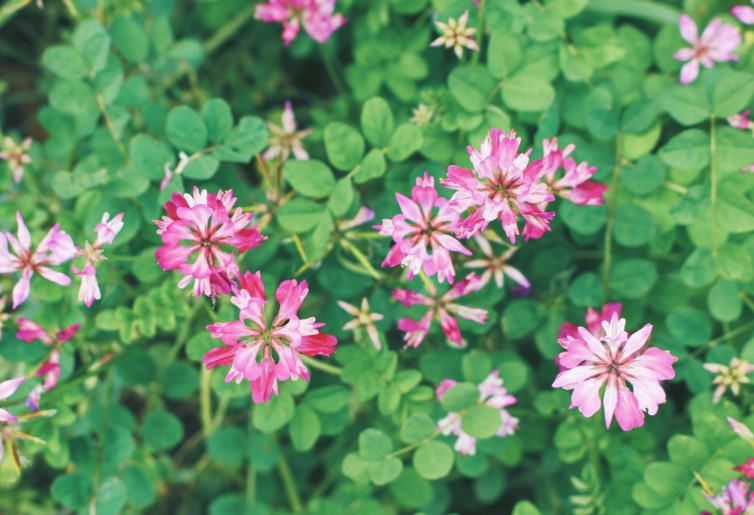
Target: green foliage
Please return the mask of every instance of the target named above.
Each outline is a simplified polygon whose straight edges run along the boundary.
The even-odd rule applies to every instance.
[[[751,30],[743,25],[737,62],[716,62],[691,84],[678,84],[681,9],[692,17],[701,29],[714,16],[736,24],[721,2],[545,0],[541,2],[434,0],[340,0],[334,9],[349,20],[323,45],[307,36],[307,21],[289,47],[279,39],[281,27],[255,19],[255,6],[235,2],[74,2],[35,11],[21,4],[0,11],[7,72],[0,81],[2,136],[34,138],[20,183],[4,159],[0,165],[0,231],[15,231],[15,212],[22,212],[36,245],[56,222],[85,253],[103,213],[124,213],[124,227],[95,264],[102,298],[85,309],[76,292],[85,256],[52,268],[73,278],[71,287],[57,285],[34,273],[30,297],[20,308],[1,310],[0,381],[25,374],[27,381],[0,406],[19,416],[52,346],[16,337],[21,316],[53,331],[81,322],[80,334],[60,346],[60,384],[41,396],[41,416],[21,420],[0,468],[0,513],[94,512],[329,513],[648,513],[696,513],[712,509],[704,493],[719,492],[752,449],[726,424],[729,416],[753,428],[751,387],[745,383],[713,404],[714,377],[703,365],[754,359],[751,314],[754,304],[754,191],[751,174],[739,172],[754,163],[753,133],[727,124],[726,118],[754,108]],[[520,235],[506,266],[516,267],[532,285],[524,291],[508,274],[501,289],[492,278],[482,291],[435,303],[457,318],[464,345],[450,344],[436,311],[420,346],[405,348],[399,321],[420,320],[430,305],[402,306],[391,294],[402,287],[439,298],[451,289],[430,275],[407,282],[404,268],[380,266],[394,243],[372,229],[398,213],[395,192],[409,196],[417,178],[427,171],[444,199],[453,193],[441,184],[449,165],[472,169],[466,145],[479,149],[490,129],[515,130],[532,162],[543,154],[543,138],[575,147],[568,157],[598,169],[592,179],[608,186],[602,205],[578,205],[563,197],[548,204],[553,228],[540,239]],[[207,325],[239,319],[227,295],[197,299],[180,272],[165,272],[155,263],[156,225],[173,193],[191,194],[194,187],[213,193],[232,189],[242,212],[251,212],[264,240],[259,247],[235,256],[241,271],[261,271],[267,293],[266,322],[276,317],[276,287],[285,279],[307,280],[308,293],[294,326],[313,316],[339,341],[332,359],[317,354],[305,362],[310,379],[277,380],[269,403],[252,404],[247,381],[226,380],[229,362],[207,371],[206,352],[228,346],[210,336]],[[629,333],[652,323],[650,345],[673,353],[676,377],[662,383],[668,401],[631,432],[605,427],[602,409],[588,419],[571,406],[571,391],[552,390],[562,322],[584,325],[585,311],[618,301]],[[440,34],[433,21],[457,20],[466,11],[480,52],[466,48],[461,60],[445,45],[429,46]],[[505,408],[516,420],[514,434],[500,438],[501,412],[487,403],[478,386],[496,372],[517,403]],[[336,301],[359,305],[364,296],[370,303],[381,348],[376,350],[364,326],[342,330],[353,318]],[[474,239],[462,239],[474,256],[453,255],[456,286],[483,255]],[[280,109],[290,98],[298,134],[280,135]],[[0,274],[0,293],[10,298],[19,273]],[[460,430],[474,440],[474,453],[456,451]],[[469,308],[488,311],[484,325],[465,318]],[[350,223],[364,205],[374,211],[374,219]],[[438,402],[437,388],[446,378],[457,381]],[[261,154],[275,144],[286,148],[273,159]],[[310,155],[287,154],[295,139]],[[487,229],[506,241],[497,219]],[[14,448],[20,455],[22,474],[14,472]],[[493,242],[495,258],[508,248]]]

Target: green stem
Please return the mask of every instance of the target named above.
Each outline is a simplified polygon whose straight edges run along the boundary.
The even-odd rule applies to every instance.
[[[304,511],[304,509],[296,488],[295,482],[291,473],[290,468],[282,452],[281,451],[277,464],[277,468],[284,487],[285,492],[293,512],[300,513]]]
[[[357,260],[365,269],[369,274],[377,280],[381,280],[382,276],[378,271],[376,271],[367,258],[357,247],[350,243],[347,239],[344,238],[340,240],[341,245],[347,250],[350,251]]]
[[[245,495],[246,507],[249,509],[253,508],[256,500],[256,472],[252,463],[249,463],[247,470]],[[247,429],[249,440],[253,437],[254,432],[254,428],[251,415],[250,417],[249,415]]]
[[[107,112],[105,101],[101,94],[97,93],[96,97],[98,105],[108,130],[119,152],[125,160],[126,164],[130,164],[130,157],[123,144],[120,140],[115,129],[114,125]]]
[[[256,5],[253,3],[239,12],[224,25],[210,38],[205,42],[204,47],[207,54],[211,54],[218,48],[237,33],[247,22],[254,18]]]
[[[610,198],[605,232],[604,249],[603,286],[606,295],[609,290],[610,272],[612,257],[612,233],[615,204],[616,192],[621,162],[620,156],[621,152],[621,135],[619,131],[616,137],[616,152],[615,161],[610,189]]]
[[[693,357],[699,355],[704,350],[708,348],[713,347],[722,342],[747,331],[748,330],[754,329],[754,321],[752,321],[736,328],[719,337],[714,339],[699,347],[689,354],[689,357]]]
[[[300,356],[303,362],[308,365],[312,367],[333,375],[341,375],[343,371],[342,368],[319,361],[312,358],[306,355],[302,354]]]
[[[633,17],[662,24],[677,24],[681,12],[676,8],[650,0],[591,0],[585,10],[608,15]]]
[[[479,5],[478,12],[479,24],[478,29],[476,33],[478,35],[477,42],[479,49],[473,54],[472,59],[472,65],[476,66],[478,63],[483,49],[483,45],[485,24],[486,0],[481,0]]]
[[[213,426],[212,421],[211,398],[211,379],[212,371],[202,367],[200,377],[200,408],[202,431],[205,438],[209,437],[212,432]]]
[[[424,439],[390,453],[385,456],[386,459],[400,455],[410,451],[428,442],[433,440],[443,433],[444,430],[451,426],[460,418],[465,414],[466,410],[463,410],[459,412],[442,427],[437,429],[432,435]]]
[[[710,238],[711,250],[713,259],[717,258],[718,254],[716,234],[717,229],[716,216],[717,188],[716,146],[716,123],[714,112],[710,117],[710,221],[711,225],[710,230]]]

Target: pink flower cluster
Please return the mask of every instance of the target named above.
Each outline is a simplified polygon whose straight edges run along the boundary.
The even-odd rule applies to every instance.
[[[16,212],[16,216],[18,229],[16,238],[11,232],[0,233],[0,274],[17,271],[21,273],[21,279],[14,285],[12,296],[14,309],[20,305],[29,296],[31,279],[34,273],[38,273],[46,279],[62,286],[68,286],[71,282],[71,278],[58,271],[53,270],[50,266],[57,266],[76,257],[77,251],[70,236],[64,231],[60,231],[60,224],[55,224],[33,251],[30,233],[20,212]],[[13,253],[8,251],[9,242]]]
[[[731,9],[731,13],[741,22],[748,25],[754,24],[754,7],[750,6],[736,6]],[[751,1],[754,3],[754,0]]]
[[[666,396],[659,381],[674,378],[673,364],[677,359],[667,351],[646,345],[653,326],[649,324],[630,336],[625,330],[625,319],[619,319],[619,307],[614,306],[603,308],[603,316],[612,311],[610,322],[602,320],[602,330],[598,331],[595,323],[591,328],[578,327],[575,336],[568,328],[561,330],[563,335],[558,341],[565,350],[558,357],[558,364],[562,369],[551,386],[568,390],[573,390],[571,408],[578,407],[584,416],[591,417],[601,408],[600,391],[605,386],[603,398],[606,425],[609,429],[614,415],[622,430],[627,431],[644,424],[644,411],[651,415],[656,414],[659,404],[665,402]],[[588,314],[589,318],[595,321],[595,314]],[[626,382],[630,383],[633,389],[629,389]]]
[[[111,244],[124,225],[123,220],[124,213],[120,213],[111,220],[109,220],[109,213],[104,213],[100,223],[96,225],[94,230],[97,236],[93,245],[86,241],[84,249],[78,248],[77,255],[85,257],[86,261],[83,269],[79,271],[74,265],[71,270],[81,278],[81,284],[78,296],[78,300],[83,302],[90,308],[94,301],[101,298],[101,294],[96,276],[97,271],[93,264],[106,259],[101,251],[105,244]]]
[[[206,353],[203,358],[207,368],[231,365],[225,380],[229,382],[235,380],[238,384],[245,378],[250,384],[253,401],[257,403],[267,402],[273,393],[278,395],[278,381],[303,379],[309,380],[308,371],[299,354],[311,356],[320,355],[329,356],[335,351],[336,337],[318,331],[325,324],[316,322],[313,317],[303,319],[298,317],[298,311],[309,290],[306,281],[298,283],[294,280],[282,281],[274,295],[279,305],[277,314],[269,324],[264,310],[267,300],[260,272],[254,274],[247,272],[238,278],[239,286],[232,284],[233,294],[231,301],[239,310],[239,320],[212,324],[207,326],[213,338],[220,338],[225,347],[215,348]]]
[[[24,318],[18,318],[18,327],[17,338],[28,343],[38,340],[51,347],[49,353],[36,372],[36,377],[44,376],[43,391],[49,391],[56,387],[60,374],[60,349],[63,343],[73,338],[77,333],[81,324],[75,324],[53,333],[46,330],[39,324]],[[41,389],[33,392],[33,396],[29,402],[30,409],[37,411]]]
[[[741,33],[731,24],[722,24],[719,18],[712,19],[699,38],[697,25],[688,15],[684,14],[679,17],[680,34],[691,46],[680,50],[673,55],[676,60],[688,61],[682,68],[680,74],[680,84],[687,84],[692,82],[698,77],[700,64],[707,68],[711,68],[715,62],[736,61],[740,58],[733,53],[739,45],[741,40]]]
[[[395,194],[402,212],[391,219],[383,219],[382,224],[374,227],[379,230],[381,235],[391,236],[395,244],[382,263],[382,267],[402,265],[408,267],[408,280],[422,270],[429,276],[437,274],[439,282],[446,279],[452,284],[455,272],[449,252],[457,252],[467,255],[472,255],[470,251],[457,240],[455,235],[460,230],[458,210],[451,205],[448,200],[439,196],[434,184],[434,179],[426,171],[423,177],[416,178],[416,184],[412,190],[410,199],[399,193]]]
[[[458,298],[480,289],[484,286],[483,278],[471,273],[466,278],[452,286],[450,290],[438,297],[437,291],[433,284],[428,281],[426,285],[429,297],[413,291],[404,289],[397,289],[392,292],[395,299],[407,307],[415,305],[422,305],[428,308],[425,314],[420,320],[416,321],[409,317],[404,317],[398,321],[398,329],[405,333],[404,338],[407,346],[418,347],[428,333],[432,320],[438,318],[442,329],[449,341],[459,346],[463,345],[462,338],[457,319],[454,315],[483,325],[487,319],[487,309],[474,308],[454,303]]]
[[[727,486],[722,487],[721,493],[713,496],[705,492],[705,496],[710,503],[723,515],[741,515],[751,513],[754,508],[754,491],[749,492],[751,485],[741,479],[731,479]],[[712,515],[707,510],[701,514]]]
[[[449,166],[447,178],[440,184],[456,191],[450,200],[440,197],[434,185],[434,180],[426,171],[423,177],[418,178],[409,198],[395,193],[402,213],[375,226],[381,234],[392,237],[395,244],[383,262],[382,267],[402,265],[408,267],[408,280],[421,271],[430,276],[437,274],[438,281],[452,283],[455,273],[450,252],[468,255],[472,254],[458,239],[473,237],[486,229],[491,221],[500,219],[504,230],[511,243],[515,244],[519,232],[519,216],[526,222],[522,233],[526,240],[542,237],[550,228],[550,221],[555,213],[545,211],[547,204],[555,199],[554,193],[579,205],[598,205],[604,202],[602,197],[607,187],[590,179],[597,169],[584,162],[578,164],[567,155],[575,149],[573,145],[559,150],[556,139],[544,141],[545,157],[529,162],[531,149],[519,154],[520,140],[512,129],[507,135],[501,130],[493,128],[478,150],[469,145],[468,150],[474,171],[453,165]],[[562,178],[555,178],[561,167],[565,172]]]
[[[490,406],[498,410],[501,418],[500,425],[495,436],[505,437],[513,434],[518,427],[519,420],[511,415],[505,408],[516,403],[516,398],[508,393],[507,389],[503,385],[503,381],[499,376],[499,371],[493,370],[483,382],[478,385],[480,396],[479,403]],[[462,426],[462,417],[457,413],[451,412],[437,423],[437,428],[446,436],[452,434],[458,437],[453,448],[463,455],[474,455],[476,451],[476,439],[463,431]],[[446,379],[436,388],[437,399],[441,402],[449,389],[457,384],[456,380]]]
[[[157,234],[161,236],[163,244],[155,253],[159,266],[164,270],[177,270],[185,276],[178,284],[183,289],[193,280],[196,295],[216,296],[230,293],[232,280],[239,272],[232,249],[242,253],[260,245],[264,238],[254,226],[248,227],[254,213],[244,213],[241,208],[232,209],[236,201],[231,190],[212,193],[194,187],[193,195],[174,193],[165,206],[168,215],[154,221],[158,228]]]
[[[71,238],[66,232],[59,229],[60,224],[55,224],[37,246],[36,250],[32,250],[31,236],[21,214],[16,212],[18,229],[16,238],[11,232],[0,233],[0,273],[21,272],[21,278],[16,284],[13,290],[13,309],[17,307],[28,298],[32,276],[37,272],[46,279],[62,286],[68,286],[71,282],[71,278],[61,272],[51,269],[50,266],[56,266],[78,257],[86,257],[86,263],[81,271],[72,265],[72,271],[82,279],[77,299],[90,307],[94,300],[101,298],[94,263],[105,260],[102,250],[104,244],[111,244],[114,238],[123,226],[123,212],[108,221],[109,214],[105,213],[101,221],[95,228],[97,237],[93,245],[87,241],[84,249],[75,246]],[[13,252],[8,251],[8,242]]]
[[[289,45],[297,36],[302,25],[309,36],[320,44],[326,43],[332,33],[348,21],[341,14],[333,14],[335,6],[335,0],[269,0],[269,2],[257,5],[255,13],[256,18],[262,21],[283,24],[283,31],[282,35],[285,46]]]

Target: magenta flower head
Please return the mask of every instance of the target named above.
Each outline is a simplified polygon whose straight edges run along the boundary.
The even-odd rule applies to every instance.
[[[482,143],[479,151],[469,145],[468,150],[474,171],[451,165],[448,169],[448,178],[442,182],[443,186],[456,190],[450,203],[462,212],[471,209],[469,216],[462,221],[458,233],[459,237],[468,238],[486,229],[491,221],[500,219],[504,230],[511,243],[515,244],[516,237],[519,233],[518,216],[523,217],[526,223],[523,233],[525,239],[536,238],[550,230],[549,221],[555,214],[541,210],[538,204],[551,201],[555,198],[541,179],[546,171],[542,159],[529,163],[530,148],[526,153],[518,153],[521,138],[515,138],[515,131],[511,130],[508,135],[498,129],[491,129],[489,135]]]
[[[318,329],[325,325],[312,318],[300,319],[297,313],[309,290],[306,281],[285,280],[279,286],[274,297],[279,304],[278,313],[269,324],[264,310],[267,300],[260,273],[247,272],[238,278],[240,286],[232,285],[234,295],[230,300],[240,311],[239,321],[213,323],[207,327],[213,338],[219,338],[226,346],[209,350],[202,359],[207,369],[227,365],[231,367],[226,377],[226,383],[235,380],[238,384],[244,379],[250,382],[252,398],[255,403],[267,402],[273,393],[278,394],[278,381],[309,379],[308,371],[299,354],[311,356],[320,355],[329,356],[334,352],[337,341],[334,336],[322,333]]]
[[[335,0],[270,0],[267,3],[256,5],[255,17],[267,23],[283,23],[283,31],[282,36],[286,47],[297,37],[302,24],[309,37],[322,44],[326,43],[332,33],[348,21],[341,14],[333,14],[335,6]]]
[[[155,253],[160,267],[164,270],[178,270],[186,276],[177,285],[184,289],[193,279],[195,295],[215,296],[220,293],[229,293],[231,280],[239,273],[233,253],[226,249],[235,249],[242,253],[260,245],[264,239],[255,226],[247,227],[253,217],[253,213],[244,214],[241,208],[232,209],[236,201],[231,190],[214,194],[194,187],[193,195],[175,193],[165,205],[168,215],[154,221],[158,228],[157,234],[161,236],[163,244]]]
[[[30,281],[35,272],[50,281],[63,286],[70,285],[71,278],[57,271],[52,270],[48,265],[58,265],[73,258],[76,254],[76,249],[70,236],[63,231],[59,230],[60,224],[55,224],[45,237],[39,243],[34,252],[31,247],[31,237],[21,214],[17,211],[18,239],[9,232],[0,233],[0,274],[16,271],[22,272],[21,278],[13,289],[13,305],[14,309],[26,299],[30,292]],[[8,251],[8,242],[10,244],[13,254]]]
[[[74,324],[54,333],[46,330],[39,324],[30,320],[23,318],[18,318],[18,331],[16,335],[17,338],[28,343],[38,340],[52,347],[47,356],[40,366],[36,373],[36,377],[44,376],[44,391],[49,391],[56,387],[60,374],[60,349],[63,343],[73,338],[77,333],[82,324]]]
[[[605,386],[603,400],[606,425],[609,429],[614,415],[622,430],[627,431],[644,424],[644,411],[651,415],[656,413],[659,405],[667,399],[659,381],[674,378],[673,363],[678,359],[665,350],[646,346],[653,326],[648,324],[631,336],[624,330],[626,319],[620,319],[614,312],[610,322],[603,322],[604,336],[599,339],[586,328],[578,327],[578,338],[570,337],[566,350],[559,355],[559,363],[563,370],[557,376],[552,387],[573,390],[571,408],[578,407],[584,416],[591,417],[601,408],[600,391]],[[631,384],[633,391],[627,387],[626,382]]]
[[[0,160],[7,160],[9,169],[12,171],[13,181],[18,184],[23,177],[24,169],[24,165],[31,163],[31,158],[28,154],[32,141],[29,137],[25,138],[20,144],[16,144],[10,137],[5,137],[4,140],[5,151],[0,152]]]
[[[402,212],[391,219],[384,219],[381,225],[373,226],[383,235],[392,237],[395,244],[383,262],[381,267],[402,265],[408,267],[407,279],[411,280],[421,269],[429,276],[437,274],[438,281],[442,282],[446,279],[452,284],[455,272],[449,252],[457,252],[471,256],[471,251],[462,245],[455,237],[459,221],[458,211],[446,199],[439,196],[434,184],[434,179],[426,171],[422,177],[418,177],[412,190],[410,199],[399,193],[395,194]]]
[[[722,62],[727,61],[737,61],[739,57],[732,53],[739,46],[741,39],[741,35],[733,25],[727,24],[722,25],[719,18],[714,18],[705,29],[700,37],[698,37],[698,27],[688,15],[682,14],[679,21],[681,35],[691,46],[680,50],[673,55],[676,60],[689,61],[682,67],[680,75],[680,84],[687,84],[694,81],[698,77],[700,62],[705,68],[710,68],[714,65],[714,61]]]
[[[490,406],[498,410],[501,418],[500,425],[495,434],[499,437],[505,437],[513,434],[518,427],[519,420],[511,415],[505,408],[516,403],[517,399],[508,393],[507,389],[503,385],[503,381],[499,376],[499,372],[494,369],[483,382],[478,385],[480,396],[479,403]],[[461,423],[461,416],[457,413],[451,412],[437,423],[437,428],[446,436],[452,434],[458,437],[453,448],[463,455],[474,455],[476,450],[476,439],[463,431]],[[436,389],[436,395],[439,401],[442,401],[446,392],[458,383],[451,379],[445,379]]]
[[[459,346],[463,345],[462,338],[457,319],[454,315],[482,324],[487,321],[487,309],[474,308],[454,303],[458,298],[480,289],[484,286],[483,278],[472,273],[464,279],[453,285],[451,289],[439,297],[436,288],[428,281],[427,285],[429,297],[410,290],[398,289],[392,292],[395,299],[407,307],[414,305],[423,305],[428,307],[427,313],[417,322],[408,316],[398,320],[397,328],[405,333],[404,338],[407,346],[418,347],[428,332],[433,319],[438,317],[442,329],[449,341]]]
[[[590,180],[597,170],[595,166],[590,166],[585,162],[578,163],[568,156],[576,147],[572,144],[561,150],[558,146],[557,137],[551,140],[543,140],[544,157],[543,157],[544,179],[553,193],[578,205],[600,205],[604,203],[603,195],[608,188],[606,185]],[[563,176],[556,179],[556,172],[562,168],[565,172]]]
[[[741,22],[749,25],[754,24],[754,7],[750,6],[745,6],[736,6],[731,9],[731,13]],[[754,0],[751,1],[754,3]]]

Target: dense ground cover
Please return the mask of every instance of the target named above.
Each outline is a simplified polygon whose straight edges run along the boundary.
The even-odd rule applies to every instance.
[[[0,512],[46,514],[58,509],[82,513],[425,513],[738,514],[754,512],[754,388],[754,131],[748,110],[754,107],[754,5],[726,0],[649,1],[637,0],[366,0],[174,1],[8,0],[0,5],[0,441]]]

